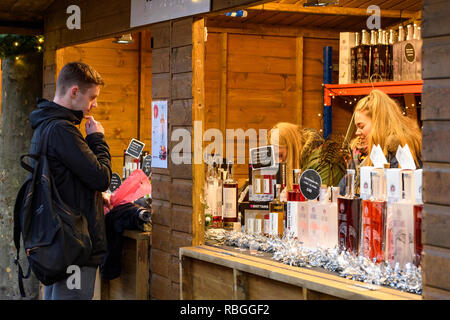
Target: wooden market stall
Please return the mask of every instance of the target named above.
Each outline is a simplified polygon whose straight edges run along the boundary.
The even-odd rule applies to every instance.
[[[323,116],[324,104],[333,100],[332,123],[332,137],[344,137],[350,122],[357,99],[371,91],[371,84],[361,84],[368,89],[342,94],[344,87],[338,84],[337,74],[339,57],[339,33],[366,29],[367,5],[379,5],[381,9],[381,29],[398,28],[399,24],[420,23],[422,1],[355,1],[340,1],[339,5],[318,8],[303,7],[303,1],[275,1],[243,8],[248,14],[244,17],[235,17],[222,14],[209,14],[202,23],[193,24],[193,59],[204,59],[202,64],[196,63],[200,68],[194,69],[193,84],[194,99],[192,121],[203,121],[203,132],[212,128],[218,128],[226,142],[224,150],[214,150],[226,157],[226,145],[233,144],[235,149],[232,161],[236,164],[236,153],[235,138],[226,139],[226,130],[270,129],[275,124],[282,121],[294,123],[323,132]],[[326,299],[333,298],[356,299],[422,299],[418,295],[398,293],[391,289],[367,290],[359,296],[350,287],[358,292],[357,283],[343,284],[338,276],[322,276],[328,279],[320,283],[302,275],[291,275],[291,271],[306,272],[304,268],[287,267],[281,263],[261,261],[257,258],[208,246],[203,233],[203,207],[200,201],[205,168],[194,164],[193,221],[193,244],[198,246],[180,249],[181,281],[180,296],[186,299],[201,299],[209,296],[219,299],[260,299],[268,297],[303,299]],[[409,85],[398,86],[391,90],[392,82],[377,82],[377,87],[389,94],[394,95],[401,105],[415,106],[414,111],[407,114],[420,121],[420,113],[414,95],[421,95],[423,81],[418,81]],[[323,49],[326,45],[333,48],[333,83],[324,86]],[[248,152],[249,138],[246,136],[246,164],[235,165],[235,176],[241,188],[248,176]],[[262,283],[271,283],[263,290],[257,290]],[[352,101],[338,98],[352,95]],[[207,42],[195,41],[205,36]],[[197,109],[202,103],[207,107]],[[203,148],[209,143],[203,140]],[[220,279],[212,279],[220,273]],[[321,278],[320,271],[315,277]]]
[[[224,136],[226,129],[269,129],[279,121],[292,122],[308,128],[314,128],[322,132],[323,128],[323,47],[328,46],[332,47],[333,57],[333,83],[338,83],[339,47],[339,33],[360,31],[366,28],[367,14],[367,1],[340,1],[339,7],[332,6],[319,8],[303,7],[303,1],[275,1],[245,8],[248,13],[246,17],[232,17],[224,15],[211,15],[206,18],[207,36],[205,66],[205,102],[206,106],[205,131],[209,128],[219,128]],[[388,28],[403,23],[414,21],[420,25],[420,15],[421,1],[371,1],[369,5],[381,5],[381,28]],[[344,101],[336,101],[332,115],[332,134],[337,137],[345,135],[352,115],[354,105],[345,104]],[[242,181],[247,178],[247,165],[237,165],[235,175]],[[248,164],[248,149],[246,159]]]
[[[80,30],[69,30],[67,26],[66,1],[34,0],[33,15],[17,7],[15,12],[2,16],[1,20],[18,21],[16,29],[32,27],[34,34],[45,34],[43,98],[53,99],[56,76],[61,64],[73,57],[96,64],[113,86],[106,86],[100,95],[108,112],[97,110],[95,114],[102,121],[114,147],[114,172],[120,169],[120,155],[127,140],[137,135],[142,139],[150,139],[149,120],[145,108],[149,100],[164,99],[168,101],[169,136],[180,127],[193,133],[195,120],[203,121],[202,135],[207,128],[217,128],[224,134],[227,128],[268,129],[278,121],[288,121],[323,130],[323,46],[333,47],[333,65],[338,63],[339,31],[360,31],[366,27],[367,6],[380,5],[382,28],[415,22],[422,23],[423,41],[423,88],[422,111],[418,116],[423,122],[424,204],[423,247],[423,299],[450,298],[450,250],[448,231],[449,186],[448,110],[450,70],[448,60],[450,29],[448,0],[340,0],[338,6],[303,7],[304,0],[255,1],[249,0],[212,0],[210,12],[163,21],[134,28],[130,27],[130,0],[103,0],[93,1],[73,0],[70,4],[79,5],[83,16]],[[208,298],[202,291],[216,293],[225,299],[261,297],[258,286],[269,289],[272,296],[310,298],[375,298],[416,299],[420,297],[386,289],[370,290],[335,276],[286,266],[266,259],[249,258],[244,254],[227,255],[205,245],[203,207],[200,198],[205,176],[205,164],[188,163],[176,164],[170,162],[167,169],[154,168],[152,177],[153,219],[149,269],[149,299]],[[332,131],[334,135],[345,133],[353,108],[337,98],[333,100]],[[113,37],[131,32],[136,40],[151,37],[149,53],[148,41],[136,42],[127,50],[111,47]],[[111,297],[132,297],[131,291],[111,293],[111,288],[137,282],[131,276],[111,286],[103,295]],[[135,235],[129,235],[127,262],[132,261],[134,256]],[[223,14],[244,8],[248,14],[246,18],[228,17]],[[240,183],[245,180],[247,171],[242,164],[236,171]],[[36,15],[41,17],[37,24],[21,24],[20,20],[33,20]],[[96,50],[104,59],[86,56],[89,50]],[[193,145],[191,160],[203,148]],[[169,160],[174,143],[169,141]],[[12,7],[16,0],[1,5]],[[115,70],[113,75],[107,72],[110,67]],[[96,41],[103,41],[101,48],[96,45]],[[141,294],[144,286],[136,286]],[[126,68],[125,75],[116,75]]]

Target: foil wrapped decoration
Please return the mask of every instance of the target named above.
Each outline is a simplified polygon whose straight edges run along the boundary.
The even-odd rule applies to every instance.
[[[321,268],[335,273],[344,278],[378,286],[384,286],[415,294],[422,294],[422,274],[421,269],[412,264],[406,264],[404,269],[400,268],[398,263],[392,268],[388,262],[377,263],[361,256],[357,256],[350,251],[342,251],[337,247],[332,249],[316,248],[316,249],[304,247],[301,242],[288,236],[283,238],[262,236],[221,229],[209,229],[205,235],[205,239],[214,240],[219,245],[226,245],[235,247],[242,250],[249,249],[251,244],[252,249],[271,254],[273,260],[292,266],[311,268]]]

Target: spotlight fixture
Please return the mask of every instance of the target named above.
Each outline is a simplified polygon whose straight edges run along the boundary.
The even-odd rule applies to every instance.
[[[337,5],[339,4],[339,0],[306,0],[304,4],[303,5],[304,7],[319,6]]]
[[[131,34],[125,34],[119,37],[115,37],[115,41],[114,39],[113,43],[126,44],[130,44],[134,42],[133,38],[132,38]]]

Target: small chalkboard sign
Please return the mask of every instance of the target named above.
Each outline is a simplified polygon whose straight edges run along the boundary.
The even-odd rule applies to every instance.
[[[117,173],[112,173],[110,187],[109,185],[109,189],[112,193],[113,192],[118,188],[119,188],[122,182],[121,178],[120,177]]]
[[[267,146],[266,146],[255,148],[250,149],[250,162],[252,165],[252,169],[254,170],[268,168],[276,168],[277,166],[275,159],[274,147],[271,145]]]
[[[306,199],[310,200],[314,200],[319,196],[321,184],[322,184],[322,180],[319,174],[316,170],[311,169],[307,169],[309,170],[304,171],[301,176],[300,179],[300,190]]]
[[[145,143],[142,142],[133,138],[130,143],[125,153],[137,159],[139,158],[145,146]]]
[[[151,165],[152,163],[152,156],[150,155],[148,155],[143,158],[142,167],[143,172],[149,177],[152,171]]]

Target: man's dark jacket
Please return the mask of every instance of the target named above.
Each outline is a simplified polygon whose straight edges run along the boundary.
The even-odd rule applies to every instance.
[[[111,174],[111,158],[108,146],[102,133],[89,134],[85,139],[77,127],[83,118],[83,112],[71,110],[49,101],[42,99],[38,101],[38,107],[30,115],[31,126],[35,131],[31,143],[30,153],[37,153],[41,130],[51,120],[57,120],[56,124],[49,134],[48,151],[47,156],[51,172],[62,200],[77,212],[86,216],[88,223],[88,227],[92,243],[92,254],[86,266],[96,266],[100,265],[107,248],[103,208],[103,201],[101,192],[106,190],[110,184]]]

